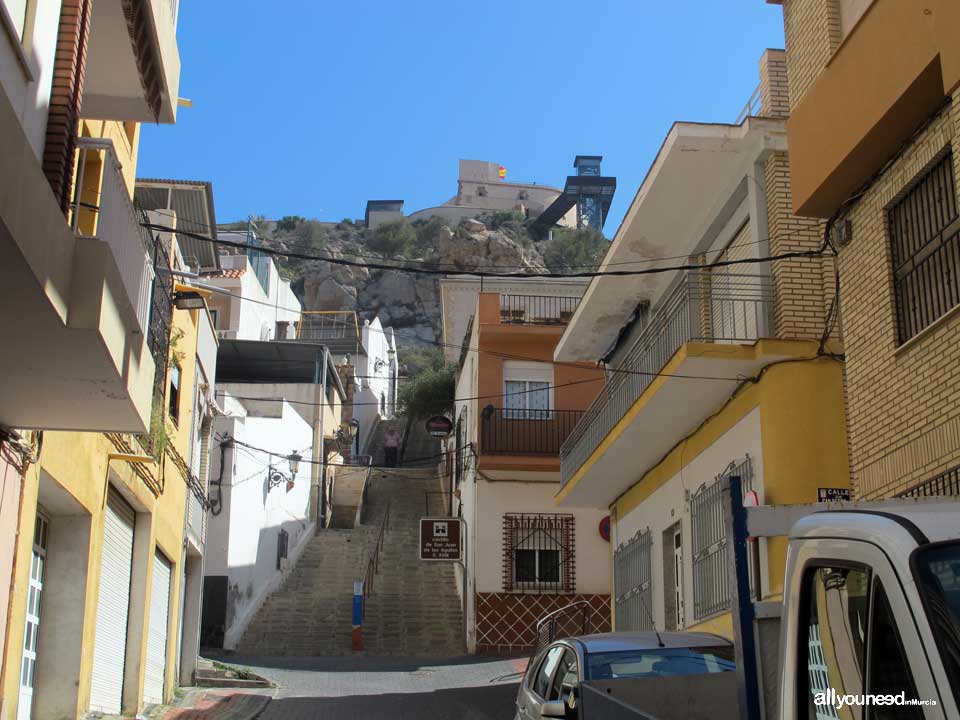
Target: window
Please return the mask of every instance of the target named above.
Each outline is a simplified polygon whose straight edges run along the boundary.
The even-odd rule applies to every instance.
[[[926,613],[947,675],[950,679],[954,697],[960,705],[960,542],[952,542],[931,544],[915,552],[911,562]]]
[[[552,683],[549,696],[547,701],[558,701],[569,694],[578,683],[578,668],[576,655],[572,650],[566,649],[560,662]]]
[[[181,369],[179,365],[172,365],[170,373],[169,407],[168,408],[169,416],[175,423],[179,422],[180,389],[181,383]]]
[[[946,153],[888,212],[888,217],[897,319],[898,340],[902,344],[932,324],[950,310],[960,304],[960,228],[953,168],[952,153]]]
[[[562,646],[554,646],[548,650],[537,672],[532,688],[533,692],[542,698],[546,699],[551,686],[551,679],[556,668],[562,656],[564,649]]]
[[[518,514],[504,514],[504,587],[506,591],[520,591],[529,590],[545,593],[574,592],[574,519],[572,515]]]
[[[624,678],[636,678],[731,672],[736,669],[733,645],[717,645],[704,647],[683,647],[589,653],[586,659],[586,680],[606,680]]]
[[[637,531],[635,535],[615,548],[614,557],[615,617],[617,629],[641,631],[653,629],[652,602],[652,566],[651,559],[652,537],[649,528],[641,531]]]
[[[504,417],[510,419],[551,419],[553,371],[552,366],[545,363],[508,361],[503,364],[504,382]]]
[[[838,720],[839,715],[834,706],[816,703],[817,695],[825,693],[832,687],[838,695],[863,693],[864,653],[869,575],[866,569],[845,567],[819,567],[809,571],[804,580],[802,591],[800,649],[805,658],[798,666],[803,677],[798,678],[798,688],[807,687],[806,720]],[[843,716],[852,720],[860,720],[863,716],[861,706],[850,706]]]
[[[872,596],[872,605],[868,646],[869,660],[867,693],[878,695],[897,695],[904,692],[906,698],[917,698],[916,687],[908,664],[889,602],[881,584],[877,580]],[[875,720],[910,720],[924,717],[920,706],[889,707],[884,706],[869,706],[866,717]]]
[[[219,330],[219,310],[210,308],[209,311],[210,316],[212,325],[215,330]]]

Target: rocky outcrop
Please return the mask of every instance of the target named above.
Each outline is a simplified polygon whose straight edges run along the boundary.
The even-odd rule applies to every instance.
[[[398,272],[369,267],[365,263],[400,264],[440,268],[453,273],[465,270],[485,270],[502,273],[505,268],[531,272],[545,272],[545,267],[538,244],[532,241],[519,223],[507,224],[497,229],[489,229],[481,220],[467,219],[454,228],[437,223],[415,256],[384,258],[369,246],[364,228],[355,225],[327,224],[325,242],[316,253],[365,264],[361,266],[345,266],[323,261],[289,261],[286,274],[296,274],[294,289],[302,299],[305,310],[356,310],[364,320],[379,316],[383,325],[397,329],[400,345],[418,340],[431,344],[441,339],[439,280],[441,276]],[[275,228],[268,243],[279,248],[301,248],[301,242],[296,234],[286,235]]]

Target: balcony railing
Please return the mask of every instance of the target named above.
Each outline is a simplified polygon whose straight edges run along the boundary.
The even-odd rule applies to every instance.
[[[139,323],[140,330],[146,334],[149,325],[151,291],[154,277],[153,250],[143,234],[123,177],[120,164],[115,154],[112,141],[104,139],[79,138],[78,146],[77,180],[70,211],[71,228],[78,237],[94,238],[107,243],[118,265],[124,286]]]
[[[526,455],[547,455],[558,456],[563,443],[583,415],[583,411],[555,410],[539,410],[488,408],[481,414],[481,437],[480,450],[481,454]]]
[[[580,301],[580,297],[537,296],[526,295],[500,295],[500,324],[565,325],[569,323]]]
[[[302,318],[297,327],[297,340],[318,341],[340,339],[359,340],[360,336],[359,325],[356,313],[352,311],[307,311],[302,314]]]
[[[674,354],[687,342],[741,343],[754,341],[769,334],[773,296],[768,276],[729,273],[724,271],[692,271],[681,275],[679,281],[651,314],[644,328],[619,365],[608,373],[608,382],[569,435],[561,448],[561,483],[565,485],[655,378]]]

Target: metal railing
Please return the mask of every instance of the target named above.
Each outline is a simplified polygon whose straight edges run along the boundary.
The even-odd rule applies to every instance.
[[[389,526],[390,514],[390,502],[388,501],[386,505],[384,514],[379,528],[375,545],[368,559],[363,579],[363,594],[364,598],[368,597],[374,588],[375,578],[379,570],[379,562],[384,542],[385,533]]]
[[[650,530],[646,529],[636,533],[632,538],[618,546],[614,553],[614,574],[616,630],[621,631],[626,630],[641,631],[653,629],[652,602],[652,574],[651,551],[653,542]]]
[[[297,339],[306,341],[342,339],[359,340],[360,336],[359,325],[356,312],[350,311],[306,311],[302,313],[301,320],[297,325]]]
[[[759,84],[753,92],[742,110],[735,121],[734,125],[739,125],[749,116],[756,116],[760,115],[762,107],[761,98],[761,87]]]
[[[727,536],[725,530],[723,508],[723,478],[739,477],[744,495],[752,489],[754,479],[751,459],[748,454],[742,460],[733,462],[709,484],[704,484],[691,496],[690,511],[693,549],[692,554],[694,619],[698,620],[728,609],[729,605]]]
[[[592,619],[593,609],[588,600],[580,600],[560,608],[540,618],[536,625],[536,640],[533,653],[534,658],[544,647],[556,640],[562,630],[565,636],[590,634],[592,630]],[[579,621],[578,625],[573,624]]]
[[[118,266],[124,286],[142,332],[146,333],[149,321],[151,289],[154,277],[153,248],[145,242],[138,215],[130,198],[114,148],[111,140],[98,138],[78,138],[78,151],[76,184],[69,210],[70,225],[76,236],[92,238],[105,242],[109,246]]]
[[[960,496],[960,465],[930,479],[917,484],[897,494],[896,497],[923,497],[946,496]]]
[[[575,517],[570,514],[530,513],[506,513],[503,517],[503,544],[505,555],[503,586],[505,591],[524,590],[544,594],[571,593],[575,591]]]
[[[561,410],[540,410],[489,408],[481,413],[481,433],[480,452],[488,454],[527,455],[547,455],[558,456],[563,443],[583,415],[583,411]]]
[[[504,324],[567,325],[572,317],[580,301],[580,297],[539,296],[526,295],[500,295],[500,322]]]
[[[608,373],[608,381],[560,448],[561,466],[561,485],[565,485],[656,377],[674,354],[687,342],[748,343],[768,335],[772,323],[773,291],[768,276],[760,274],[737,274],[721,270],[683,272],[674,287],[651,314],[644,327],[620,363]]]

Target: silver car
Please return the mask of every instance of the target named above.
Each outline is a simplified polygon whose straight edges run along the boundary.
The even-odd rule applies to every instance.
[[[735,669],[733,644],[728,640],[716,635],[701,633],[666,632],[622,632],[589,635],[555,641],[546,647],[530,662],[518,692],[515,720],[537,720],[541,718],[575,718],[580,683],[584,681],[672,676],[731,671]]]

